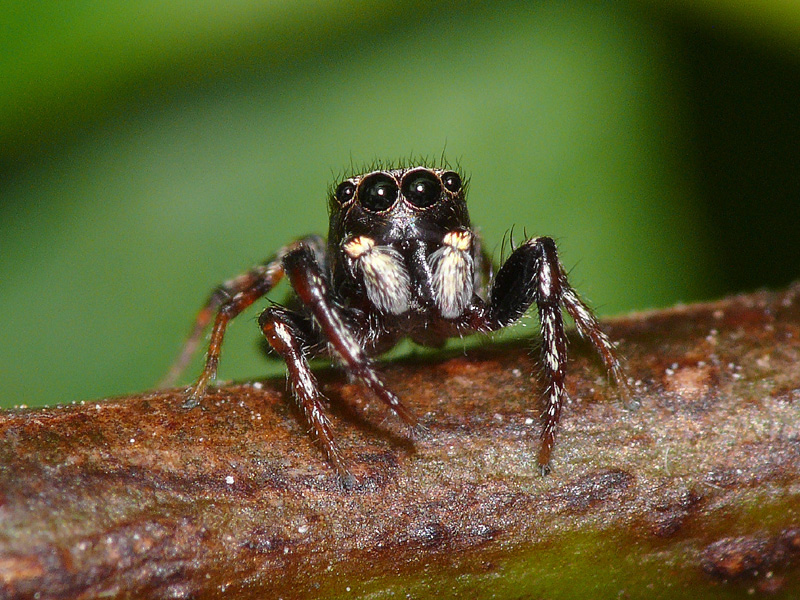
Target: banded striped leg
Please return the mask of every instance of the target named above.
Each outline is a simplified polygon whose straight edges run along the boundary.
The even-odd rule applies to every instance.
[[[322,337],[328,341],[330,347],[347,368],[348,372],[369,389],[407,424],[414,427],[419,423],[416,415],[401,403],[399,399],[383,384],[364,353],[357,338],[348,328],[340,310],[331,299],[327,282],[323,276],[313,254],[308,248],[300,247],[284,256],[283,267],[293,288],[304,305],[309,309],[322,331]]]
[[[172,386],[188,364],[198,347],[203,333],[214,317],[214,322],[204,368],[200,376],[191,389],[184,407],[191,408],[198,405],[204,394],[208,384],[216,375],[222,343],[228,322],[261,297],[267,294],[280,280],[284,274],[280,261],[284,254],[302,244],[313,248],[315,252],[324,252],[324,241],[317,236],[309,236],[293,243],[282,249],[276,256],[218,287],[211,295],[196,317],[194,325],[181,352],[167,374],[160,383],[159,387]]]
[[[476,329],[498,329],[512,323],[521,317],[535,301],[541,325],[543,374],[545,386],[545,405],[538,462],[543,475],[548,473],[557,429],[567,392],[565,387],[567,354],[567,340],[561,310],[562,306],[575,318],[579,332],[590,340],[603,359],[606,367],[617,381],[624,384],[621,366],[610,341],[600,328],[596,319],[587,306],[583,304],[569,285],[558,259],[556,245],[550,237],[530,239],[514,251],[499,270],[492,287],[489,304],[483,312],[469,315],[469,327]]]
[[[614,345],[602,329],[596,317],[591,310],[580,298],[572,287],[567,283],[566,276],[562,273],[561,282],[563,306],[574,321],[579,334],[590,341],[602,359],[606,368],[620,391],[626,408],[635,408],[637,404],[634,400],[623,369],[621,361],[618,356]]]
[[[165,388],[174,386],[181,374],[185,371],[196,352],[203,334],[221,305],[236,292],[228,289],[228,284],[223,284],[213,291],[204,305],[197,314],[193,327],[180,352],[167,373],[157,384],[157,388]]]
[[[352,476],[347,469],[337,446],[327,417],[324,412],[321,393],[316,379],[309,365],[303,349],[308,346],[305,333],[295,319],[302,318],[276,305],[265,310],[259,317],[259,324],[270,345],[283,359],[286,363],[289,381],[295,398],[324,453],[339,475],[345,487],[349,487],[354,481]]]
[[[542,334],[542,355],[544,367],[545,395],[546,406],[543,415],[543,426],[538,461],[542,474],[549,473],[551,456],[563,404],[567,397],[565,385],[567,354],[567,341],[558,296],[552,293],[546,296],[540,288],[541,299],[536,298]],[[542,262],[547,265],[547,257]]]
[[[567,340],[561,312],[561,269],[558,261],[556,245],[551,238],[543,237],[529,240],[514,251],[499,271],[492,290],[492,313],[498,321],[508,323],[516,320],[524,314],[534,301],[538,307],[542,339],[543,378],[545,385],[545,404],[538,461],[541,472],[546,475],[550,470],[550,461],[563,405],[567,395],[565,386],[567,353]]]
[[[188,409],[197,407],[204,396],[208,385],[216,376],[221,352],[221,348],[227,326],[230,321],[268,292],[279,281],[283,274],[279,266],[271,263],[273,276],[256,281],[249,287],[237,293],[221,304],[216,316],[212,330],[203,371],[191,389],[182,407]]]

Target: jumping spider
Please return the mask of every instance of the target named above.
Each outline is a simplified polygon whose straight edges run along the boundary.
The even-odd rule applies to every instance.
[[[322,394],[307,359],[324,354],[335,356],[350,376],[368,388],[409,426],[417,426],[418,418],[382,382],[369,358],[391,349],[405,336],[424,346],[441,346],[447,338],[477,332],[491,332],[514,324],[535,302],[540,319],[546,404],[538,463],[543,474],[547,473],[566,390],[567,339],[562,318],[562,307],[573,318],[579,333],[589,339],[617,384],[624,388],[623,372],[613,345],[590,310],[569,284],[551,237],[530,238],[514,250],[492,278],[493,269],[468,216],[463,178],[453,170],[419,166],[377,170],[345,179],[330,191],[330,221],[328,242],[317,236],[304,237],[282,248],[270,259],[215,289],[198,315],[190,336],[164,383],[173,382],[186,366],[208,324],[215,317],[204,369],[190,390],[184,408],[197,407],[215,376],[227,323],[261,297],[265,296],[286,274],[296,297],[296,311],[274,305],[261,312],[258,323],[270,345],[285,361],[292,392],[326,455],[343,480],[351,477],[339,451],[323,407]]]

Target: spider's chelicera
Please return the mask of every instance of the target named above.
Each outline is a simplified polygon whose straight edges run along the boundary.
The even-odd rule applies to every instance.
[[[407,424],[415,427],[419,419],[382,382],[369,358],[388,350],[405,336],[425,346],[441,346],[447,338],[475,332],[490,332],[509,326],[522,317],[533,303],[537,307],[541,329],[545,405],[538,462],[543,473],[548,473],[555,434],[566,393],[567,340],[562,317],[562,308],[574,319],[578,332],[592,343],[615,381],[624,388],[623,372],[613,346],[593,314],[569,284],[551,237],[533,238],[516,247],[496,273],[471,225],[467,209],[464,179],[453,170],[420,166],[375,171],[346,178],[330,193],[330,228],[327,242],[319,236],[304,237],[280,249],[273,257],[215,290],[197,316],[194,329],[165,382],[173,382],[185,368],[209,323],[214,319],[204,370],[187,394],[186,409],[199,405],[216,374],[222,342],[228,322],[272,289],[286,275],[296,296],[295,311],[275,304],[262,312],[258,322],[269,344],[286,362],[291,389],[327,458],[344,480],[350,478],[324,411],[321,392],[308,363],[309,358],[330,353],[354,379],[369,389]]]

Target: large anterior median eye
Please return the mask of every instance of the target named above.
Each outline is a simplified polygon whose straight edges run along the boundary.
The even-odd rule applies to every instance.
[[[426,169],[418,169],[406,173],[402,180],[401,187],[402,193],[406,200],[418,208],[426,208],[432,205],[441,198],[442,190],[441,183],[434,173]]]
[[[398,196],[398,190],[396,182],[389,175],[382,173],[374,173],[365,177],[361,182],[359,186],[358,193],[359,202],[365,209],[375,212],[385,211],[394,204]]]

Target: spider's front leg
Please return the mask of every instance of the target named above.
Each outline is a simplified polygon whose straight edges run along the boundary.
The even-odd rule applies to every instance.
[[[321,329],[321,333],[329,348],[340,360],[349,376],[355,379],[368,388],[407,424],[413,427],[419,423],[416,415],[401,402],[382,382],[364,352],[359,341],[346,324],[346,313],[334,301],[331,295],[327,278],[323,275],[314,255],[308,248],[300,247],[284,256],[283,267],[299,299],[308,309]]]
[[[565,308],[575,322],[578,332],[589,339],[602,358],[607,369],[623,392],[626,388],[621,364],[612,343],[603,331],[591,310],[579,297],[569,284],[565,273],[558,259],[556,245],[549,236],[529,240],[515,250],[499,270],[492,287],[486,317],[486,326],[491,329],[497,329],[510,325],[521,317],[535,301],[541,325],[543,373],[545,388],[545,408],[543,416],[542,442],[538,457],[538,463],[543,474],[548,473],[557,428],[564,402],[567,396],[565,385],[567,356],[567,341],[561,309]]]
[[[286,364],[288,377],[293,393],[318,442],[321,446],[327,458],[336,470],[346,487],[352,482],[352,477],[339,453],[328,419],[325,414],[321,394],[317,380],[310,368],[307,358],[308,348],[314,344],[316,336],[305,317],[289,311],[279,306],[273,306],[263,311],[259,318],[259,324],[267,340],[273,349],[282,357]]]
[[[215,378],[219,362],[222,344],[227,326],[230,321],[260,298],[267,294],[284,276],[282,261],[285,254],[300,246],[309,247],[313,253],[324,256],[325,249],[324,240],[318,236],[308,236],[284,247],[273,257],[243,274],[221,285],[215,289],[197,315],[193,327],[181,352],[168,373],[160,383],[159,387],[172,386],[188,365],[198,346],[201,338],[213,317],[214,321],[203,371],[198,379],[190,389],[184,408],[192,408],[198,405],[205,394],[209,382]]]

